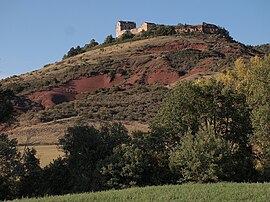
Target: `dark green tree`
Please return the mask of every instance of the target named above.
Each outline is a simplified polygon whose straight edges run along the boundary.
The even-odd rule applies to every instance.
[[[218,135],[226,140],[231,142],[234,146],[233,159],[233,164],[231,165],[236,171],[234,176],[231,175],[231,180],[237,181],[250,180],[254,174],[253,155],[249,141],[252,134],[252,127],[250,117],[250,112],[244,95],[238,93],[232,89],[224,88],[223,84],[219,83],[214,80],[203,80],[200,82],[195,83],[187,82],[182,82],[174,88],[170,95],[164,102],[163,106],[152,125],[153,130],[163,133],[164,142],[167,146],[167,148],[172,150],[175,146],[180,144],[184,135],[189,131],[193,136],[201,129],[209,126],[213,127],[215,135]]]
[[[175,28],[174,26],[158,25],[154,27],[153,27],[146,31],[141,32],[141,34],[139,34],[143,37],[147,37],[160,36],[167,36],[176,34]]]
[[[17,150],[16,145],[17,147],[17,141],[14,139],[10,140],[6,134],[1,134],[0,137],[0,200],[8,199],[12,199],[18,196],[18,189],[19,183],[18,178],[19,180],[22,173],[22,167],[20,163],[20,154]]]
[[[132,139],[126,144],[122,144],[118,146],[113,149],[113,154],[107,157],[102,163],[100,171],[103,177],[106,188],[124,188],[133,186],[137,186],[156,185],[161,184],[170,183],[172,178],[170,170],[168,166],[168,156],[164,155],[163,150],[163,146],[156,137],[151,135],[151,133],[145,133],[138,131],[132,133]]]
[[[59,142],[60,146],[66,154],[66,158],[71,177],[71,183],[73,188],[72,192],[76,192],[98,190],[102,187],[100,175],[98,170],[99,162],[105,159],[109,155],[111,155],[114,147],[124,142],[128,139],[128,135],[127,131],[124,126],[120,124],[115,123],[111,125],[105,125],[100,128],[100,130],[96,129],[92,126],[86,126],[86,125],[69,128],[67,132],[63,138],[61,138]]]
[[[12,91],[8,90],[0,90],[0,123],[7,122],[11,121],[13,117],[13,106],[11,102],[12,98],[14,95]]]
[[[70,171],[68,166],[67,159],[59,158],[52,162],[47,166],[43,169],[42,176],[42,178],[40,182],[40,191],[41,195],[61,195],[71,193],[73,189],[72,185],[73,185]]]
[[[26,147],[22,156],[21,161],[23,168],[23,176],[21,177],[20,184],[20,196],[27,197],[31,197],[40,195],[40,185],[42,181],[41,174],[42,176],[42,169],[41,169],[39,160],[36,156],[36,150],[33,148],[29,149],[31,148]]]
[[[218,134],[216,134],[212,127],[209,128],[201,129],[194,135],[189,132],[183,137],[181,143],[175,147],[171,154],[170,159],[170,166],[172,170],[176,173],[179,182],[186,182],[190,181],[199,182],[216,182],[224,180],[231,180],[234,175],[233,164],[233,145],[228,141],[227,141]]]
[[[119,39],[120,41],[129,40],[127,39],[131,39],[136,35],[133,34],[129,31],[125,31],[121,36]]]
[[[96,39],[91,39],[89,43],[90,44],[86,44],[83,49],[85,51],[94,47],[100,44],[94,40]]]
[[[115,42],[115,38],[111,35],[108,35],[105,39],[103,43],[104,44],[110,44],[114,42]]]

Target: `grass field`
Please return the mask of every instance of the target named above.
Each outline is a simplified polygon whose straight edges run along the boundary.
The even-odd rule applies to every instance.
[[[147,201],[158,201],[162,202],[183,201],[203,201],[207,202],[212,201],[253,201],[268,202],[270,198],[270,183],[219,183],[215,184],[189,184],[177,185],[157,186],[141,188],[133,188],[122,190],[114,190],[101,192],[70,195],[61,196],[49,197],[34,199],[28,199],[16,200],[22,202],[70,202],[103,201],[101,202],[108,201],[122,202],[131,201],[138,201],[142,202]]]
[[[68,127],[73,127],[78,122],[78,117],[74,118],[68,118],[60,120],[44,123],[36,124],[38,125],[21,126],[11,131],[10,130],[9,138],[17,138],[19,145],[23,145],[28,142],[32,148],[31,143],[35,146],[33,146],[37,151],[37,156],[40,160],[41,166],[44,167],[49,164],[52,160],[57,158],[63,155],[63,152],[59,151],[56,146],[59,138],[63,137]],[[140,130],[143,131],[148,131],[149,129],[148,125],[138,122],[122,122],[129,132]],[[95,127],[99,127],[100,123],[89,120],[90,125],[94,125]],[[23,152],[24,146],[18,146],[19,151]]]
[[[34,145],[36,146],[32,146],[36,149],[37,153],[37,157],[40,159],[40,163],[41,167],[45,167],[47,165],[55,159],[59,157],[64,155],[64,153],[59,150],[58,150],[56,145]],[[19,146],[18,149],[22,152],[24,147],[23,146]]]

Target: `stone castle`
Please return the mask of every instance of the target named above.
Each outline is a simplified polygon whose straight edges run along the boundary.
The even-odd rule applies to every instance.
[[[201,23],[203,24],[195,25],[179,25],[175,26],[175,31],[178,33],[192,33],[194,32],[212,34],[222,34],[222,32],[223,30],[219,27],[213,24],[205,23]],[[116,36],[117,38],[121,36],[124,32],[129,31],[133,34],[135,34],[135,35],[143,31],[143,30],[146,31],[151,28],[156,26],[158,24],[146,22],[142,23],[140,27],[136,28],[136,23],[131,21],[118,21],[116,25]]]
[[[156,24],[155,23],[151,23],[147,22],[142,23],[140,27],[136,28],[136,24],[135,22],[127,21],[118,21],[116,25],[116,37],[120,37],[124,32],[129,31],[133,34],[137,34],[144,30],[145,31],[146,31],[150,28],[156,26]]]

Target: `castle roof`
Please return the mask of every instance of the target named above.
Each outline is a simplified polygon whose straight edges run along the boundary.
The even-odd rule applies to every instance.
[[[134,23],[135,25],[135,22],[131,21],[120,21],[122,20],[118,21],[118,22],[123,23]]]
[[[147,22],[145,22],[143,23],[155,25],[155,23]]]

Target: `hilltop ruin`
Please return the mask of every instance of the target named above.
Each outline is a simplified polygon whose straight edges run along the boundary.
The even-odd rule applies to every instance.
[[[179,25],[175,26],[175,31],[178,33],[193,33],[195,32],[200,33],[215,34],[219,34],[223,33],[223,29],[213,24],[211,24],[203,22],[202,24],[194,25]],[[116,36],[117,38],[121,36],[124,32],[129,31],[133,34],[136,35],[143,31],[143,30],[146,31],[158,25],[154,23],[146,22],[142,23],[140,27],[136,28],[136,23],[131,21],[118,21],[116,25]]]
[[[118,21],[116,25],[116,36],[117,38],[121,36],[124,32],[129,31],[133,34],[137,34],[144,30],[145,31],[152,27],[155,27],[156,25],[155,23],[151,23],[147,22],[142,23],[140,27],[136,28],[136,24],[135,22],[127,21]]]

